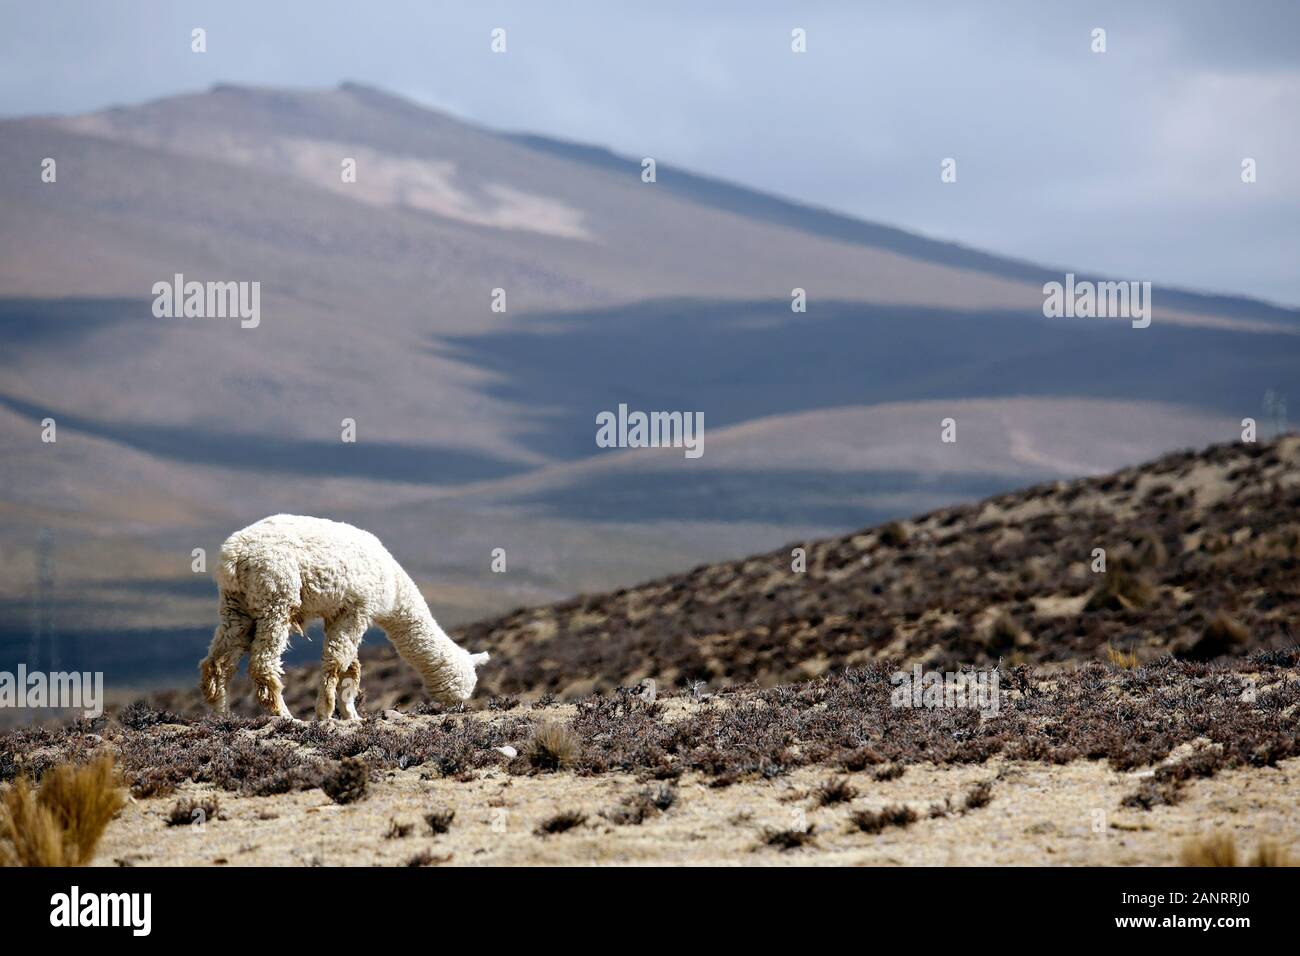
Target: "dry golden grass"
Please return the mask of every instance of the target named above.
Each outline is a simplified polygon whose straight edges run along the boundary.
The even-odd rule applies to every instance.
[[[37,796],[26,779],[18,779],[0,801],[0,866],[10,867],[23,866],[65,866],[62,833],[52,813],[38,802]]]
[[[555,770],[567,768],[575,762],[581,751],[581,742],[570,727],[557,721],[547,720],[536,727],[525,751],[527,757],[534,767],[547,770]]]
[[[1233,837],[1225,832],[1193,839],[1184,844],[1180,859],[1183,866],[1210,867],[1234,867],[1240,865],[1259,867],[1288,867],[1294,865],[1285,851],[1276,844],[1268,841],[1260,843],[1247,863],[1241,864]]]
[[[49,770],[37,790],[25,779],[19,779],[0,798],[0,866],[74,866],[86,864],[92,857],[106,826],[125,804],[125,792],[112,757],[105,755],[83,766],[64,764]]]
[[[1126,562],[1118,562],[1102,575],[1102,580],[1089,597],[1085,605],[1087,611],[1109,610],[1118,611],[1133,611],[1143,609],[1155,602],[1158,596],[1157,588]]]
[[[1112,665],[1120,669],[1129,670],[1134,669],[1138,663],[1136,653],[1122,651],[1118,649],[1111,644],[1106,645],[1107,658]]]
[[[1238,865],[1237,849],[1233,837],[1225,832],[1191,839],[1184,844],[1180,857],[1182,865],[1190,867],[1234,867]]]
[[[1266,841],[1258,845],[1254,855],[1251,859],[1250,865],[1257,867],[1289,867],[1297,865],[1283,849],[1274,843]]]

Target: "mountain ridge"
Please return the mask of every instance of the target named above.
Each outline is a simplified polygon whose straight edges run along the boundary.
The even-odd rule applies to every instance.
[[[1107,468],[1229,438],[1247,415],[1272,420],[1266,396],[1293,392],[1300,354],[1296,322],[1221,302],[1194,313],[1156,295],[1152,329],[1131,330],[1124,321],[1046,320],[1040,284],[908,256],[888,244],[905,233],[866,223],[872,245],[849,240],[817,218],[782,222],[790,201],[663,166],[658,184],[642,184],[637,163],[607,171],[368,87],[350,84],[321,92],[230,87],[71,117],[5,120],[0,131],[0,317],[0,449],[0,666],[25,649],[45,594],[37,584],[45,531],[54,530],[56,632],[128,640],[174,628],[186,641],[151,653],[187,670],[212,607],[192,585],[189,554],[272,512],[312,513],[374,527],[458,623],[570,594],[625,585],[677,568],[759,552],[791,537],[821,536],[1073,472]],[[708,433],[699,463],[594,446],[594,416],[620,404],[702,412]],[[263,318],[258,328],[153,316],[149,289],[178,272],[195,279],[260,281]],[[938,422],[957,413],[963,441],[937,445]],[[507,546],[513,573],[491,575],[485,555]],[[358,158],[358,183],[341,183],[340,160]],[[57,183],[39,181],[42,158],[58,157]],[[56,445],[39,441],[44,418],[60,420]],[[357,443],[340,442],[342,420],[357,422]],[[807,290],[807,313],[790,309],[794,287]],[[507,311],[492,311],[493,289],[508,293]],[[140,588],[165,579],[154,600],[141,601]]]

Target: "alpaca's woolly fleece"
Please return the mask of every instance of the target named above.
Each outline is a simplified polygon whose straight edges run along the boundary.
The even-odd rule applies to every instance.
[[[362,637],[372,624],[384,630],[404,660],[420,673],[431,696],[447,704],[470,698],[476,684],[475,666],[488,660],[486,654],[472,655],[454,643],[438,625],[414,582],[373,534],[344,523],[307,516],[273,515],[232,534],[223,544],[216,570],[221,617],[207,658],[201,664],[202,688],[212,707],[225,711],[227,685],[245,651],[249,654],[249,671],[264,709],[279,716],[289,716],[282,697],[282,657],[291,629],[301,631],[308,619],[323,618],[326,634],[316,712],[319,720],[333,717],[336,689],[341,693],[340,705],[346,719],[357,719],[354,703],[359,688],[360,670],[357,654]]]

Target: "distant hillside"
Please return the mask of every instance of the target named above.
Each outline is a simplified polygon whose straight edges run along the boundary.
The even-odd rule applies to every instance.
[[[208,572],[191,570],[196,547],[212,555],[230,532],[277,510],[340,518],[376,531],[425,588],[441,618],[456,624],[773,548],[789,539],[822,537],[1036,483],[1100,473],[1179,449],[1232,439],[1247,414],[1273,435],[1266,395],[1300,392],[1299,314],[1254,300],[1156,288],[1151,328],[1110,320],[1045,320],[1041,281],[1059,273],[688,173],[661,156],[655,184],[641,182],[639,158],[478,126],[361,85],[323,91],[227,87],[84,115],[0,120],[0,625],[0,667],[58,662],[106,671],[112,687],[184,678],[213,628],[214,594]],[[593,418],[625,401],[636,409],[702,411],[706,429],[704,458],[596,448]],[[219,320],[156,319],[150,289],[180,273],[191,279],[261,282],[262,321],[255,330]],[[939,421],[959,419],[959,443],[938,443]],[[509,554],[509,573],[492,574],[489,555],[498,546]],[[45,417],[58,422],[57,444],[39,440]],[[58,160],[57,182],[40,181],[43,158]],[[343,419],[357,422],[357,443],[339,441]],[[792,289],[806,290],[808,312],[791,312]],[[495,288],[506,290],[507,312],[490,310]],[[341,180],[343,160],[356,160],[356,183]]]
[[[484,706],[491,694],[558,694],[569,698],[653,679],[668,690],[699,680],[713,688],[753,681],[770,686],[884,658],[942,670],[972,666],[1075,663],[1107,658],[1111,650],[1145,664],[1167,653],[1196,662],[1292,646],[1300,603],[1300,437],[1265,445],[1228,445],[1172,455],[1106,476],[1044,485],[826,540],[803,542],[748,559],[708,566],[612,593],[589,595],[457,629],[454,636],[465,646],[493,652],[474,706]],[[363,682],[369,708],[408,707],[423,698],[418,678],[385,643],[363,651]],[[290,672],[287,697],[296,713],[310,714],[316,686],[314,667]],[[164,697],[169,706],[194,708],[195,693]],[[806,551],[806,572],[792,572],[793,547]],[[1097,547],[1106,550],[1106,573],[1091,570]]]

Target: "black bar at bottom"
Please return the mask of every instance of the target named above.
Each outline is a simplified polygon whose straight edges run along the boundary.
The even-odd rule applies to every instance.
[[[7,939],[102,935],[131,946],[196,941],[211,933],[214,946],[259,929],[299,946],[315,939],[334,942],[356,933],[378,933],[383,926],[444,940],[482,928],[492,936],[513,924],[522,943],[543,926],[551,942],[601,939],[602,928],[626,936],[635,931],[650,937],[687,930],[703,946],[711,939],[762,939],[780,927],[854,925],[864,931],[923,926],[1018,935],[1039,930],[1063,934],[1056,939],[1137,936],[1148,940],[1198,934],[1228,943],[1244,934],[1287,932],[1295,921],[1296,871],[1257,869],[826,869],[785,867],[726,869],[550,869],[544,873],[523,869],[118,869],[0,870],[0,914]]]

